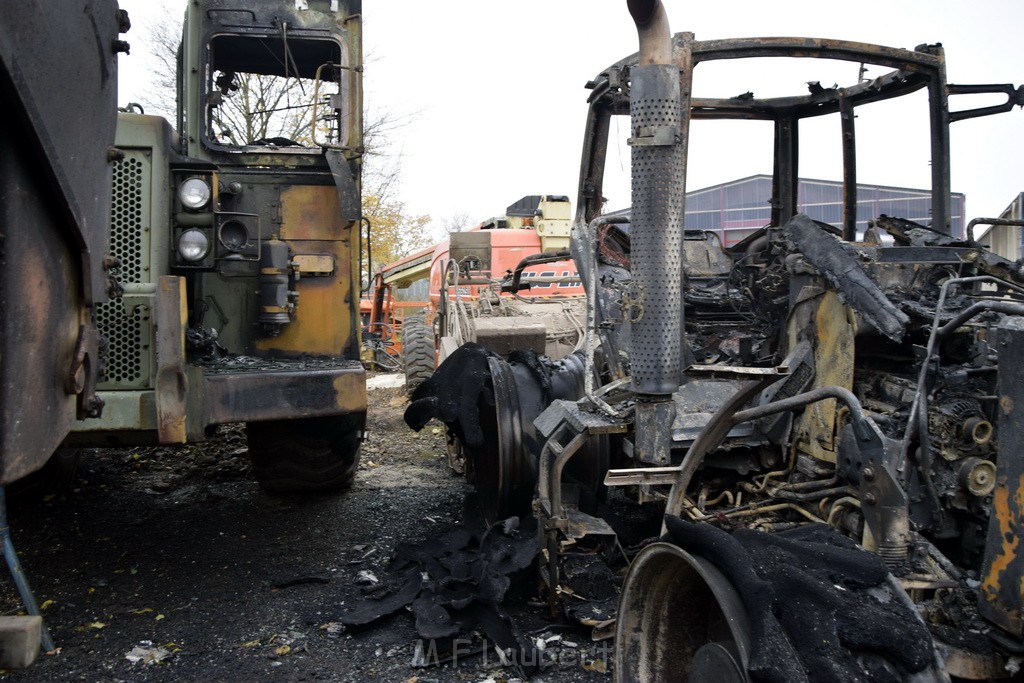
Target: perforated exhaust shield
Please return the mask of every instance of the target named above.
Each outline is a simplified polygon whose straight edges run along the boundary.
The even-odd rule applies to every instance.
[[[634,390],[641,395],[669,395],[679,388],[681,370],[681,253],[685,181],[680,139],[680,89],[678,68],[670,65],[641,65],[631,69],[632,182],[631,251],[633,292],[631,372]]]

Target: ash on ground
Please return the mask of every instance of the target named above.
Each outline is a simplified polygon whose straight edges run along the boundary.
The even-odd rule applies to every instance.
[[[520,665],[537,665],[533,681],[608,681],[611,655],[609,643],[592,643],[589,632],[553,617],[527,590],[510,595],[506,604],[519,640],[530,645],[537,662],[518,662],[493,648],[478,632],[464,634],[446,650],[418,635],[412,613],[405,612],[354,633],[343,627],[341,617],[363,597],[367,583],[383,578],[395,548],[402,543],[418,543],[459,522],[468,486],[446,468],[444,428],[434,424],[415,434],[401,420],[407,401],[401,388],[370,391],[369,435],[354,486],[342,495],[308,497],[266,495],[250,476],[241,426],[224,427],[208,442],[184,448],[102,449],[85,453],[73,484],[64,491],[44,495],[31,491],[9,503],[13,540],[58,649],[25,670],[2,673],[4,680],[167,681],[511,681],[521,677]],[[0,593],[6,615],[23,609],[8,577]]]

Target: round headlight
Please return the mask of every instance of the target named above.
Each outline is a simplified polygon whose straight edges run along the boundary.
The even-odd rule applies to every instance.
[[[197,229],[189,229],[182,233],[178,241],[178,252],[183,259],[190,262],[196,262],[201,260],[208,254],[210,245],[209,240],[203,232]]]
[[[180,186],[178,193],[181,202],[187,209],[198,209],[203,207],[209,202],[211,195],[211,189],[209,184],[201,178],[195,177],[186,179]]]

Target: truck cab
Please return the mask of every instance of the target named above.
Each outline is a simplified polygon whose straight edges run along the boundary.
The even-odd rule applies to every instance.
[[[365,373],[358,359],[358,282],[361,227],[361,29],[359,0],[300,2],[202,0],[188,4],[178,62],[177,123],[131,111],[119,114],[115,144],[124,156],[114,167],[111,248],[119,262],[123,296],[99,307],[99,328],[107,339],[106,378],[97,389],[108,407],[101,417],[79,421],[71,440],[84,444],[180,444],[199,441],[220,424],[246,423],[255,475],[271,490],[323,490],[347,486],[354,473],[366,414]]]

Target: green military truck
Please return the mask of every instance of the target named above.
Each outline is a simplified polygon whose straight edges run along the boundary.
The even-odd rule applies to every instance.
[[[362,148],[361,87],[361,0],[196,0],[188,3],[178,61],[177,123],[131,111],[119,114],[115,145],[123,156],[114,167],[110,244],[119,262],[123,295],[98,307],[99,329],[106,338],[106,376],[97,389],[106,406],[101,417],[79,420],[68,443],[83,445],[180,444],[202,441],[217,425],[245,422],[255,477],[270,491],[337,490],[352,482],[366,416],[365,373],[359,361],[358,316],[361,229],[360,172]],[[267,125],[269,119],[295,132],[286,137]]]

